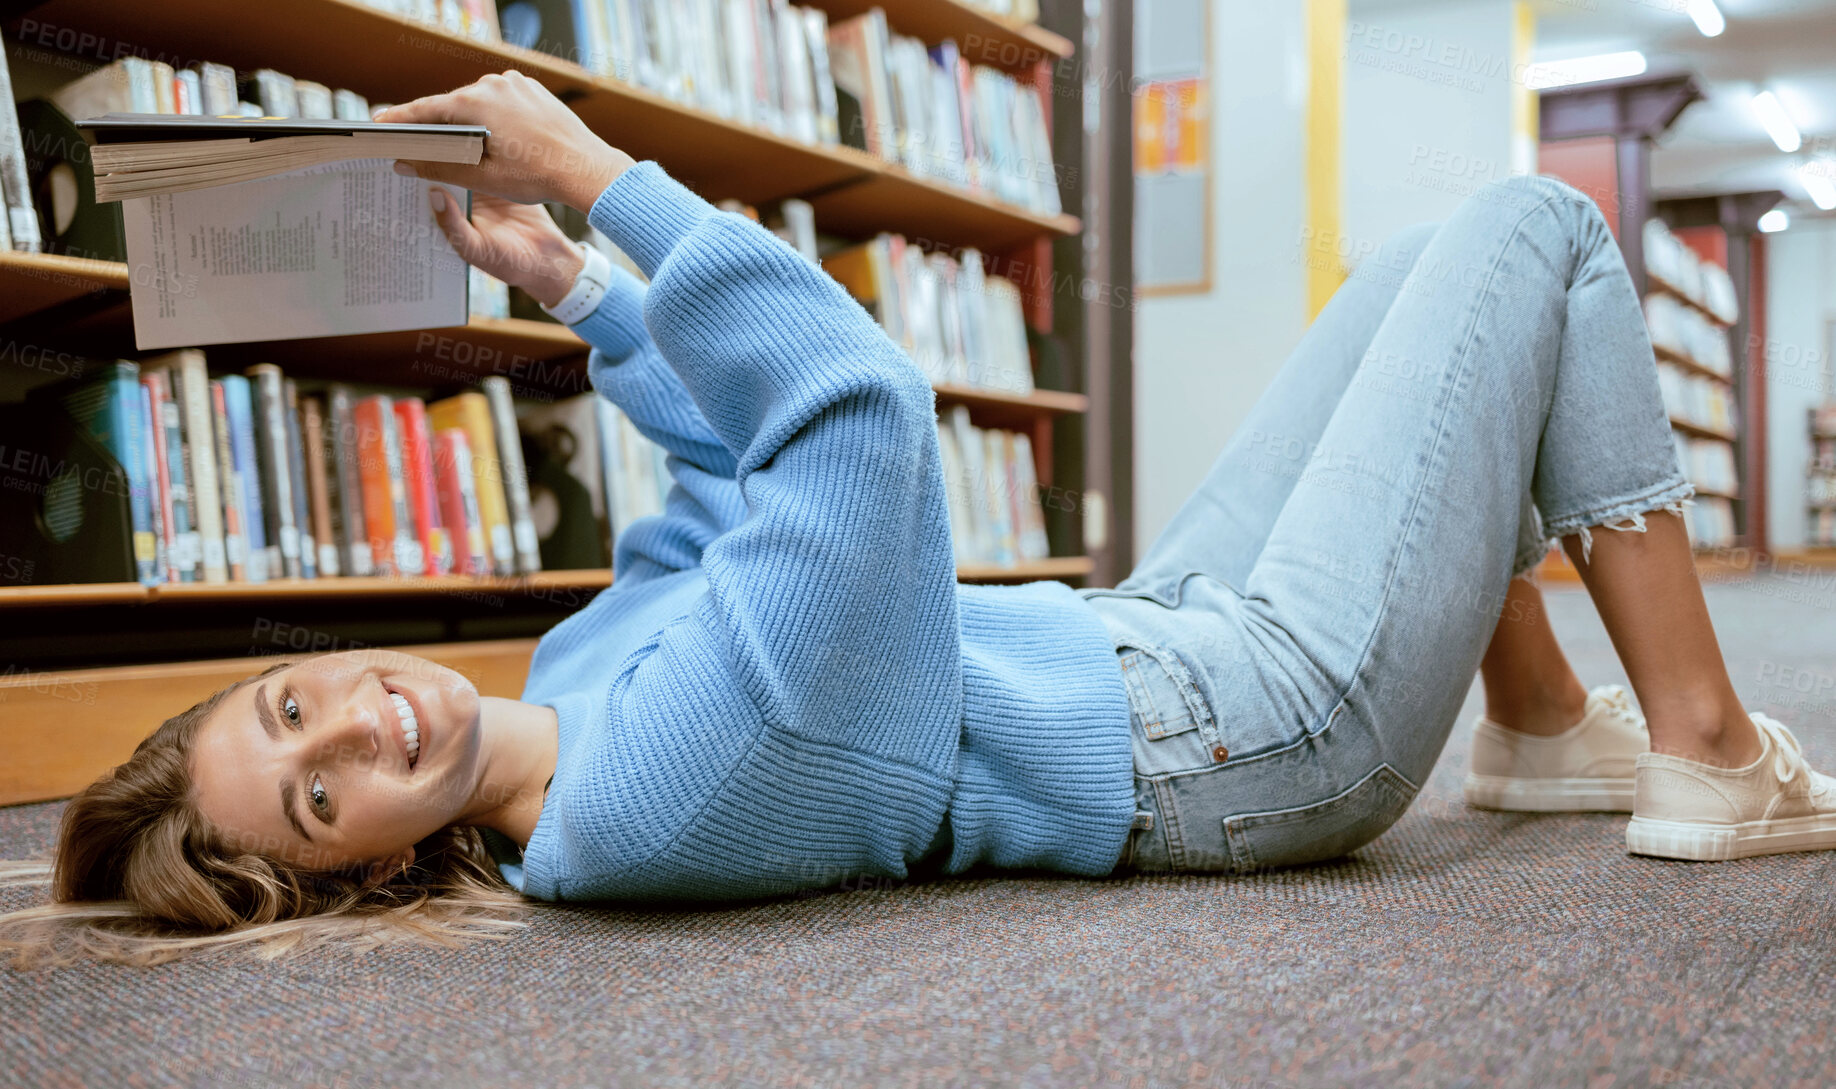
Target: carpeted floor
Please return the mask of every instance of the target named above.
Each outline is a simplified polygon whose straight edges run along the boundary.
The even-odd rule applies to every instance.
[[[144,970],[0,971],[0,1083],[40,1086],[623,1086],[627,1085],[1300,1087],[1341,1086],[1825,1087],[1836,1083],[1828,1020],[1836,993],[1836,856],[1797,854],[1718,865],[1668,863],[1625,855],[1622,817],[1495,815],[1466,809],[1458,797],[1476,691],[1429,788],[1396,828],[1347,862],[1247,879],[1184,877],[1094,881],[1036,877],[960,879],[680,915],[541,907],[528,934],[466,951],[313,956],[276,966],[201,962]],[[1743,699],[1794,726],[1816,765],[1836,768],[1836,579],[1774,577],[1710,586],[1710,602]],[[1591,607],[1579,590],[1550,589],[1549,606],[1585,684],[1624,679]],[[59,806],[0,808],[0,858],[46,850]],[[7,908],[33,898],[15,890],[0,895]]]

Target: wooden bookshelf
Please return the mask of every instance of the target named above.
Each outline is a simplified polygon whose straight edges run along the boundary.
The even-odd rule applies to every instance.
[[[1649,290],[1670,296],[1690,307],[1718,325],[1725,327],[1730,324],[1729,320],[1717,314],[1703,303],[1692,297],[1677,285],[1673,284],[1647,269],[1646,276]]]
[[[16,667],[0,676],[0,805],[66,796],[121,759],[164,717],[271,663],[276,653],[310,653],[251,634],[251,622],[333,638],[333,649],[387,645],[459,669],[487,695],[520,696],[538,635],[613,583],[604,568],[489,579],[463,577],[272,579],[262,583],[140,585],[132,582],[0,587],[0,613],[12,611],[18,624],[0,626],[0,658]],[[10,46],[38,48],[25,24],[91,36],[112,52],[229,64],[244,72],[264,66],[366,95],[373,103],[398,102],[451,89],[491,72],[518,69],[553,89],[595,132],[639,158],[654,159],[704,197],[763,205],[792,195],[811,201],[822,232],[856,240],[894,231],[936,250],[973,246],[1002,261],[1052,258],[1048,241],[1083,230],[1074,214],[1046,215],[914,173],[853,148],[805,144],[694,108],[547,54],[469,39],[350,0],[294,0],[255,5],[243,0],[50,0],[3,19]],[[504,374],[519,391],[587,391],[584,343],[554,322],[476,318],[457,328],[206,347],[214,370],[272,361],[302,381],[346,380],[409,388],[468,383],[485,374]],[[79,345],[98,359],[133,353],[126,265],[56,256],[0,253],[0,331],[36,344]],[[956,0],[878,0],[894,30],[931,43],[954,38],[968,61],[1049,82],[1054,62],[1073,55],[1074,41],[1037,26],[1015,24]],[[939,405],[965,405],[978,425],[1031,433],[1042,485],[1082,489],[1082,476],[1054,481],[1083,455],[1052,446],[1054,423],[1091,408],[1085,394],[1041,389],[1023,394],[942,384],[935,387]],[[962,565],[957,578],[978,584],[1089,577],[1097,565],[1088,555],[1066,555],[1012,566]],[[1027,319],[1036,335],[1055,330],[1050,291],[1028,301]],[[874,0],[804,0],[838,20],[866,11]],[[1072,381],[1079,385],[1085,367],[1081,326],[1074,326]],[[1081,90],[1074,84],[1049,108],[1076,117]],[[1080,536],[1053,537],[1076,552]]]
[[[374,103],[399,102],[452,89],[490,73],[514,69],[540,80],[573,108],[596,133],[639,159],[653,159],[711,201],[731,197],[754,205],[797,195],[815,199],[819,227],[839,234],[895,230],[947,244],[995,250],[1038,234],[1076,234],[1081,227],[1074,216],[1046,217],[996,200],[991,195],[912,176],[902,168],[850,147],[806,144],[690,107],[616,79],[588,72],[570,60],[509,45],[477,41],[351,0],[293,0],[255,5],[242,0],[186,0],[151,5],[141,0],[51,0],[32,9],[33,25],[77,29],[123,43],[159,43],[159,55],[210,59],[246,70],[268,67],[363,94]],[[981,34],[993,56],[1028,49],[1035,60],[1069,46],[1055,35],[1034,35],[950,0],[910,0],[888,7],[893,27],[917,34]],[[866,185],[868,199],[840,199],[843,192]],[[821,5],[837,15],[851,6],[840,1]]]

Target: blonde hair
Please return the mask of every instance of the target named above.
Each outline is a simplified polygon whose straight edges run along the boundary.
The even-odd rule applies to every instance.
[[[366,881],[362,866],[340,871],[307,870],[273,858],[231,848],[212,829],[191,798],[190,751],[198,729],[220,703],[241,686],[301,661],[293,658],[229,686],[166,721],[123,762],[67,803],[51,861],[0,862],[0,885],[50,885],[51,902],[0,915],[0,960],[10,953],[17,968],[95,960],[136,965],[154,965],[196,952],[246,947],[267,960],[330,943],[365,950],[404,940],[456,946],[471,938],[504,937],[526,925],[520,918],[528,902],[502,882],[476,828],[450,826],[416,844],[414,864],[382,881]]]

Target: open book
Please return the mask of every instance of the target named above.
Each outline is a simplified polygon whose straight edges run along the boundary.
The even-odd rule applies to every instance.
[[[455,326],[468,320],[468,270],[437,225],[429,201],[430,182],[394,173],[394,159],[477,163],[487,131],[477,126],[407,125],[290,119],[111,114],[81,123],[94,134],[97,199],[122,202],[136,345],[147,349]]]

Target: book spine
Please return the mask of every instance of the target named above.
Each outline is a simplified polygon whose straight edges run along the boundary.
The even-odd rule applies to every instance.
[[[327,395],[331,431],[327,443],[337,479],[338,513],[341,531],[338,541],[342,570],[358,576],[374,574],[374,560],[365,526],[364,492],[358,452],[358,437],[352,409],[353,397],[348,387],[334,384]]]
[[[284,393],[280,369],[272,364],[254,364],[245,372],[254,384],[255,430],[268,551],[268,573],[275,577],[300,578],[302,570],[287,455]]]
[[[193,350],[182,351],[170,372],[175,384],[175,399],[180,405],[192,499],[192,513],[199,537],[201,579],[207,582],[225,582],[228,576],[223,537],[221,492],[218,484],[207,372],[203,353]]]
[[[441,575],[451,573],[453,566],[453,552],[435,494],[435,483],[428,424],[424,403],[420,399],[409,397],[396,401],[394,407],[400,432],[405,485],[414,527],[424,556],[426,574]]]
[[[157,557],[149,482],[151,477],[144,453],[146,438],[141,428],[140,391],[137,365],[119,365],[111,380],[111,407],[115,417],[110,426],[117,438],[116,447],[128,476],[130,492],[130,510],[133,526],[133,551],[139,582],[150,585],[163,581],[156,568]]]
[[[210,384],[216,457],[223,500],[225,558],[229,577],[233,581],[246,581],[246,539],[244,528],[246,517],[243,507],[241,482],[236,472],[233,453],[233,442],[224,387],[221,380],[212,380]]]
[[[474,469],[474,485],[484,526],[494,574],[506,576],[515,574],[515,555],[507,509],[502,469],[487,402],[483,394],[469,391],[429,406],[431,424],[437,429],[453,426],[463,427],[471,447]]]
[[[245,376],[231,374],[222,378],[231,431],[232,448],[242,509],[245,544],[244,567],[247,581],[264,582],[268,576],[270,563],[254,419],[249,381]]]
[[[287,471],[289,475],[294,518],[298,533],[298,547],[302,578],[318,578],[316,543],[312,530],[305,472],[305,456],[300,424],[297,385],[291,378],[283,378],[283,420],[285,428]]]
[[[504,486],[518,574],[527,574],[541,570],[538,536],[533,523],[525,464],[509,381],[500,374],[484,377],[481,384],[489,405],[502,464]]]
[[[4,50],[0,48],[0,203],[4,203],[5,223],[0,229],[0,242],[16,251],[39,252],[43,247],[39,226],[31,199],[22,134],[14,104],[14,94]]]
[[[395,528],[389,481],[389,459],[384,448],[390,434],[383,424],[392,414],[385,396],[375,395],[357,400],[352,407],[364,521],[374,574],[393,577],[401,573],[394,548]]]
[[[492,573],[482,520],[478,508],[469,443],[462,428],[450,428],[436,432],[433,467],[442,520],[453,543],[455,573],[486,577]]]
[[[327,471],[324,418],[320,398],[303,396],[300,400],[300,421],[305,450],[306,479],[320,577],[336,577],[341,570],[337,531],[331,489],[335,484],[335,476]]]
[[[154,485],[160,538],[158,543],[159,563],[165,582],[181,581],[174,557],[175,537],[174,515],[164,413],[167,400],[164,390],[163,373],[152,372],[142,375],[141,383],[147,394],[153,471],[149,476]]]
[[[391,404],[384,398],[380,412],[381,446],[393,532],[392,545],[396,568],[402,575],[417,575],[426,573],[426,554],[414,532],[414,521],[408,502],[400,434]]]
[[[148,502],[151,514],[155,555],[153,570],[156,582],[167,582],[168,564],[164,517],[158,485],[158,459],[155,447],[161,436],[158,428],[154,425],[151,392],[144,380],[138,384],[138,402],[141,461],[145,467]]]

